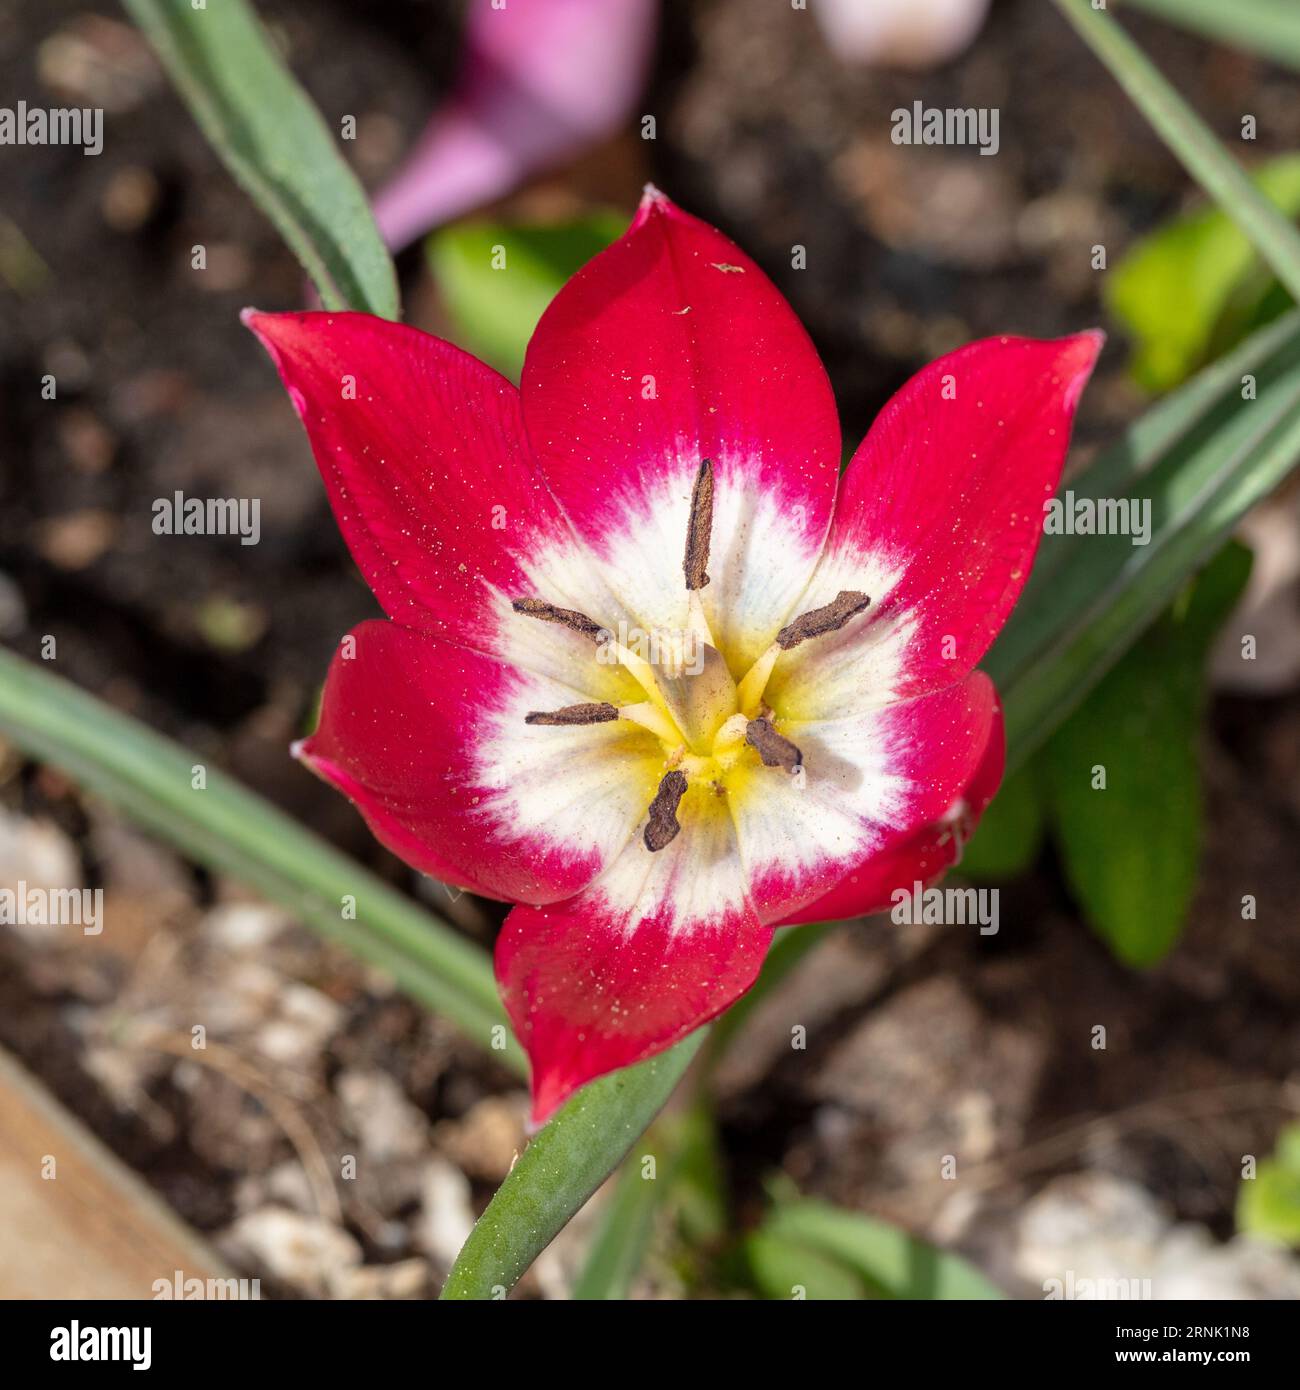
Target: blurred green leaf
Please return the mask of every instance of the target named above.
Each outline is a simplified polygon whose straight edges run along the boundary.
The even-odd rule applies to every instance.
[[[1122,0],[1122,4],[1147,11],[1182,27],[1257,54],[1272,62],[1283,63],[1300,69],[1300,9],[1293,0]]]
[[[869,1297],[867,1287],[852,1268],[831,1256],[806,1244],[783,1237],[764,1227],[748,1236],[744,1241],[741,1253],[748,1278],[759,1293],[770,1300],[859,1301]]]
[[[1269,287],[1276,284],[1244,233],[1220,208],[1210,207],[1179,217],[1138,242],[1105,280],[1108,309],[1135,335],[1136,348],[1131,370],[1139,383],[1151,391],[1162,391],[1180,383],[1209,357],[1231,345],[1266,313],[1275,316],[1285,308],[1285,295],[1269,296]],[[1300,213],[1300,155],[1286,155],[1256,170],[1252,180],[1268,200],[1291,218]]]
[[[1071,887],[1091,926],[1122,962],[1137,969],[1155,964],[1172,948],[1182,929],[1195,887],[1201,828],[1199,746],[1205,697],[1204,669],[1211,642],[1241,595],[1250,571],[1251,553],[1233,541],[1219,553],[1179,600],[1119,662],[1048,742],[1042,758],[1055,834]]]
[[[809,1289],[808,1297],[863,1297],[849,1292],[843,1271],[855,1276],[868,1297],[927,1300],[1000,1299],[1005,1296],[970,1263],[890,1224],[814,1199],[777,1200],[759,1230],[759,1273],[774,1296],[791,1297],[790,1286],[801,1284]],[[815,1280],[828,1292],[812,1293]],[[809,1252],[804,1264],[800,1251]]]
[[[1300,1124],[1290,1124],[1279,1136],[1274,1156],[1259,1163],[1255,1178],[1242,1181],[1238,1191],[1236,1217],[1238,1230],[1300,1249]]]
[[[575,1301],[625,1300],[653,1237],[656,1217],[674,1177],[673,1163],[664,1163],[665,1145],[645,1141],[626,1157],[604,1210],[571,1295]],[[657,1161],[654,1178],[646,1177],[643,1160],[649,1155]]]
[[[1127,533],[1047,538],[1072,543],[1060,550],[1046,579],[1031,584],[985,664],[1003,693],[1006,714],[1009,770],[1016,769],[1074,708],[1176,596],[1189,574],[1220,547],[1242,515],[1277,486],[1300,461],[1300,339],[1289,337],[1251,376],[1256,397],[1243,400],[1241,387],[1224,395],[1167,449],[1154,467],[1136,476],[1129,496],[1150,502],[1150,543],[1135,546]],[[1260,330],[1272,340],[1281,324]],[[1087,474],[1078,486],[1089,491]]]
[[[728,1199],[721,1146],[711,1104],[704,1096],[690,1106],[679,1119],[674,1119],[676,1141],[679,1147],[675,1171],[673,1199],[684,1239],[694,1247],[720,1241],[726,1233],[728,1218]]]
[[[1211,130],[1105,8],[1096,8],[1087,0],[1054,0],[1056,5],[1200,186],[1239,226],[1296,300],[1300,300],[1300,232],[1262,195]]]
[[[627,219],[614,212],[597,212],[583,220],[551,225],[510,225],[480,220],[461,221],[438,231],[425,242],[428,262],[453,323],[456,342],[517,382],[522,368],[526,346],[545,308],[569,277],[626,230]]]
[[[967,877],[980,880],[1006,880],[1023,873],[1035,860],[1042,843],[1045,827],[1043,805],[1033,764],[1020,769],[1006,780],[987,809],[974,835],[964,848],[958,872]]]
[[[659,1216],[667,1209],[676,1213],[685,1243],[692,1248],[717,1243],[725,1233],[727,1217],[725,1187],[715,1125],[709,1105],[698,1100],[681,1113],[661,1116],[624,1160],[610,1198],[605,1204],[571,1295],[574,1300],[624,1300],[655,1236]],[[656,1159],[652,1177],[647,1177],[645,1160],[649,1155]]]
[[[277,53],[246,0],[218,0],[197,9],[190,0],[123,0],[126,9],[153,45],[170,77],[210,144],[245,191],[274,224],[314,282],[325,308],[365,310],[394,320],[400,315],[395,271],[359,183],[343,159],[321,115]]]
[[[1193,379],[1152,404],[1081,472],[1069,478],[1065,486],[1077,498],[1097,500],[1141,491],[1139,485],[1170,457],[1184,457],[1251,403],[1243,399],[1243,383],[1248,379],[1271,381],[1286,364],[1300,360],[1300,311],[1292,309],[1279,321],[1260,328],[1245,341],[1199,371]],[[1021,604],[1044,598],[1054,589],[1056,575],[1072,552],[1090,545],[1092,538],[1068,533],[1044,534]],[[1029,654],[1016,635],[1022,662]]]
[[[694,1251],[721,1241],[727,1226],[727,1201],[716,1127],[708,1101],[699,1098],[682,1112],[661,1116],[624,1160],[611,1197],[605,1204],[571,1295],[574,1300],[614,1300],[626,1298],[654,1237],[659,1219],[666,1209],[676,1216],[684,1246]],[[655,1157],[654,1177],[646,1177],[644,1160],[649,1154]]]

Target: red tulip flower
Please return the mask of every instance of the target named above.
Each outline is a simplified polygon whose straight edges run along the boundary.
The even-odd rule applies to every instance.
[[[513,905],[495,948],[499,989],[532,1066],[534,1119],[541,1121],[584,1082],[662,1051],[732,1004],[755,980],[776,925],[864,914],[950,866],[1001,778],[1004,738],[994,685],[975,668],[1022,591],[1066,452],[1075,408],[1102,342],[1095,331],[1053,341],[1001,337],[970,344],[923,369],[888,403],[840,479],[841,440],[831,386],[811,342],[775,286],[731,241],[650,189],[626,235],[573,276],[540,319],[518,388],[446,341],[360,313],[247,313],[304,422],[342,532],[389,621],[365,621],[345,639],[329,670],[318,730],[295,750],[312,770],[352,799],[380,841],[421,872]]]

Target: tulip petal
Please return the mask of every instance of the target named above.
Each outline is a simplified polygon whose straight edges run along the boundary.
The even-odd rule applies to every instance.
[[[748,895],[730,821],[712,787],[690,787],[679,809],[682,831],[664,848],[652,853],[637,834],[614,863],[583,894],[545,908],[516,907],[507,920],[496,946],[496,974],[506,1007],[532,1065],[533,1119],[540,1124],[578,1087],[599,1076],[661,1052],[725,1009],[754,983],[771,940],[772,930],[760,923]]]
[[[427,230],[511,192],[526,176],[581,153],[584,148],[615,133],[627,118],[642,86],[653,43],[658,7],[655,0],[545,0],[501,5],[489,0],[472,0],[465,23],[463,59],[453,91],[432,119],[411,154],[374,200],[375,218],[389,247],[398,250]]]
[[[970,784],[987,746],[996,715],[997,694],[987,675],[977,671],[961,683],[941,691],[836,720],[780,721],[780,732],[794,742],[804,755],[802,773],[794,776],[756,763],[747,765],[744,782],[732,773],[730,803],[755,905],[763,921],[786,920],[804,904],[821,897],[855,869],[900,840],[945,817]]]
[[[799,608],[814,609],[844,590],[864,591],[873,601],[864,618],[829,636],[805,643],[780,659],[768,686],[770,703],[824,719],[942,688],[962,679],[984,654],[1021,594],[1043,531],[1044,507],[1055,491],[1066,455],[1074,412],[1103,341],[1098,332],[1049,341],[1007,337],[979,341],[939,359],[914,376],[883,409],[845,472],[822,562]]]
[[[686,601],[682,565],[692,488],[702,459],[712,460],[715,478],[712,548],[702,600],[714,635],[738,675],[769,644],[813,572],[830,518],[839,465],[839,431],[831,388],[813,346],[785,300],[753,261],[727,238],[650,189],[627,234],[574,275],[546,311],[528,348],[521,386],[526,429],[548,481],[582,539],[601,559],[611,587],[644,628],[686,626]]]
[[[589,642],[513,613],[511,599],[531,596],[590,614],[599,622],[615,625],[623,614],[551,498],[524,438],[516,387],[462,350],[420,331],[361,313],[246,313],[243,319],[266,346],[307,431],[334,512],[353,557],[387,614],[407,626],[438,633],[511,662],[568,680],[577,680],[592,656]]]
[[[354,629],[334,657],[326,683],[318,729],[294,750],[311,769],[354,801],[377,838],[416,869],[485,895],[518,902],[545,903],[569,897],[584,887],[623,847],[641,819],[661,773],[662,749],[652,734],[622,721],[571,727],[541,727],[524,723],[526,714],[591,701],[593,694],[392,623],[371,620]]]
[[[831,921],[868,915],[888,907],[897,889],[911,890],[918,881],[927,887],[960,862],[961,853],[1000,785],[1005,763],[1004,717],[999,704],[979,766],[952,814],[932,822],[919,832],[906,835],[858,864],[824,896],[784,918],[781,925]]]

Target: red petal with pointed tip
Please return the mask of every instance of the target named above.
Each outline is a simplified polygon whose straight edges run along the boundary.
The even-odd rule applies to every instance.
[[[752,661],[772,637],[811,576],[830,519],[840,460],[839,430],[833,395],[816,351],[786,301],[754,262],[722,234],[651,190],[626,235],[576,273],[547,308],[528,348],[521,386],[526,429],[549,483],[583,540],[601,557],[613,591],[646,627],[683,625],[686,599],[681,568],[691,490],[701,460],[712,460],[715,476],[713,544],[703,601],[719,645]]]
[[[1004,719],[1000,702],[979,767],[962,795],[964,806],[956,824],[946,820],[933,823],[920,832],[906,837],[858,865],[824,896],[784,919],[781,925],[821,922],[868,915],[890,906],[892,893],[901,888],[910,891],[916,882],[929,886],[959,862],[962,847],[967,843],[1000,785],[1005,763]]]
[[[532,1065],[533,1119],[540,1124],[578,1087],[601,1075],[660,1053],[729,1006],[754,983],[771,940],[772,930],[759,922],[748,895],[729,820],[711,787],[691,786],[679,811],[682,830],[662,851],[650,853],[639,833],[595,884],[571,900],[543,908],[518,907],[509,915],[496,945],[496,974],[506,1007]]]
[[[622,848],[644,814],[662,752],[650,734],[622,722],[557,729],[525,725],[526,713],[582,702],[584,695],[548,677],[513,669],[491,658],[391,623],[374,621],[361,624],[341,646],[330,667],[317,730],[297,750],[309,767],[353,800],[377,838],[412,866],[437,878],[495,898],[540,904],[568,897],[583,888]]]
[[[1043,529],[1044,509],[1059,483],[1076,407],[1104,339],[1097,331],[1056,340],[1000,338],[975,342],[921,369],[883,409],[844,474],[822,563],[801,608],[820,606],[842,589],[862,590],[874,600],[863,622],[794,650],[778,664],[770,687],[772,704],[785,700],[811,717],[831,717],[854,707],[924,693],[952,684],[974,668],[1009,615],[1026,581]]]
[[[823,896],[854,869],[941,818],[960,799],[974,777],[998,715],[996,691],[986,673],[976,671],[960,683],[925,696],[894,703],[844,719],[806,722],[785,721],[779,727],[803,752],[802,775],[796,779],[770,768],[751,766],[747,787],[732,780],[731,806],[756,908],[764,921],[784,921],[803,904]]]
[[[317,312],[274,314],[245,311],[244,320],[267,349],[304,424],[339,525],[364,578],[389,615],[409,626],[435,631],[490,651],[494,623],[488,585],[513,596],[532,592],[524,565],[548,546],[572,542],[524,439],[516,387],[471,356],[428,334],[366,314]]]

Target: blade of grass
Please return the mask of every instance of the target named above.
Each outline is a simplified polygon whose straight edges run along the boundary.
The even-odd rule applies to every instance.
[[[1152,405],[1128,427],[1119,441],[1099,454],[1092,464],[1065,484],[1078,496],[1096,498],[1122,495],[1153,470],[1190,432],[1242,407],[1242,377],[1269,371],[1278,361],[1289,361],[1300,347],[1300,310],[1294,310],[1257,331],[1222,357],[1200,370],[1193,378]],[[1034,568],[1035,577],[1045,565],[1049,571],[1080,537],[1061,534],[1044,536]]]
[[[1269,60],[1300,68],[1300,10],[1292,0],[1124,0],[1125,4],[1152,14],[1184,28],[1255,53]]]
[[[1300,367],[1300,334],[1285,331],[1281,321],[1259,332],[1226,360],[1227,371],[1217,364],[1148,412],[1161,417],[1153,428],[1140,422],[1130,430],[1125,444],[1103,456],[1089,471],[1069,484],[1077,497],[1127,497],[1152,503],[1152,544],[1134,548],[1128,536],[1046,535],[1024,596],[985,663],[1008,697],[1022,677],[1042,666],[1053,643],[1066,629],[1073,630],[1112,595],[1117,583],[1137,583],[1173,538],[1173,529],[1194,523],[1198,506],[1207,505],[1219,473],[1250,471],[1252,449],[1286,414]],[[1242,497],[1245,505],[1264,496],[1289,468],[1284,459],[1272,461],[1268,475]],[[1173,589],[1220,539],[1217,527],[1199,554],[1171,581]],[[1246,373],[1255,379],[1256,399],[1243,400],[1241,382]],[[1206,393],[1203,386],[1222,383],[1223,393]],[[1265,358],[1258,348],[1272,349]]]
[[[586,1258],[571,1294],[573,1301],[610,1301],[626,1299],[655,1231],[656,1218],[673,1183],[679,1149],[674,1137],[666,1141],[654,1125],[645,1137],[645,1142],[627,1155],[615,1182],[614,1190],[601,1214],[599,1227],[588,1249]],[[648,1155],[655,1159],[655,1176],[652,1181],[643,1175],[642,1159]]]
[[[535,1136],[480,1217],[448,1276],[440,1298],[451,1300],[489,1300],[503,1298],[540,1253],[618,1165],[666,1101],[708,1033],[704,1027],[658,1057],[601,1078],[580,1090]]]
[[[1263,196],[1205,124],[1107,11],[1094,9],[1087,0],[1053,0],[1058,8],[1106,67],[1190,174],[1239,226],[1294,298],[1300,301],[1300,232]]]
[[[1036,605],[1022,609],[1008,644],[998,643],[985,665],[1003,690],[1010,772],[1064,719],[1173,598],[1184,579],[1220,545],[1243,514],[1281,482],[1300,460],[1300,367],[1295,367],[1209,444],[1176,467],[1158,471],[1152,478],[1153,530],[1149,545],[1134,548],[1127,536],[1095,536],[1092,549],[1077,551],[1059,572],[1051,592]],[[1017,674],[1008,680],[1005,667],[1014,663]]]
[[[153,45],[176,88],[208,140],[231,173],[278,230],[313,281],[325,308],[365,310],[394,320],[400,315],[395,273],[359,182],[343,159],[321,115],[278,55],[246,0],[219,0],[198,8],[189,0],[123,0],[126,10]]]
[[[667,1173],[652,1182],[642,1178],[637,1154],[629,1154],[616,1180],[614,1192],[601,1216],[601,1224],[571,1294],[573,1301],[612,1301],[625,1299],[643,1262],[654,1231],[656,1217],[663,1200],[664,1188],[672,1179]],[[657,1146],[647,1145],[645,1151],[662,1158]]]
[[[231,875],[287,908],[305,923],[385,971],[414,999],[458,1024],[466,1034],[519,1073],[526,1070],[524,1059],[510,1032],[497,997],[491,965],[486,953],[264,800],[214,768],[205,768],[206,787],[192,787],[197,756],[65,681],[0,648],[0,734],[32,756],[60,768],[153,833],[209,867]],[[356,920],[343,917],[345,901],[355,904]]]

